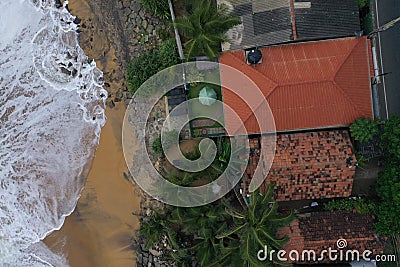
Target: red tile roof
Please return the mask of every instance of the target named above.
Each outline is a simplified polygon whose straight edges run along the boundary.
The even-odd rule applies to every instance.
[[[285,45],[261,48],[263,56],[262,63],[250,66],[246,64],[243,50],[223,53],[220,58],[220,63],[230,66],[245,74],[253,80],[260,89],[270,105],[278,131],[322,128],[347,125],[359,117],[373,117],[370,83],[370,72],[371,68],[369,42],[364,36],[360,38],[345,38],[332,40]],[[231,91],[223,87],[223,99],[226,104],[234,109],[245,124],[248,133],[259,133],[259,128],[254,114],[241,98]],[[221,85],[230,86],[237,77],[232,77],[221,66]],[[226,127],[234,132],[238,124],[225,115]],[[238,87],[241,83],[236,83]]]
[[[377,235],[375,229],[372,215],[366,214],[361,214],[344,211],[336,211],[332,212],[317,212],[297,215],[298,217],[291,225],[280,230],[278,234],[282,236],[286,235],[290,237],[290,241],[282,248],[287,252],[294,250],[299,251],[300,255],[303,250],[313,250],[317,253],[317,257],[320,255],[322,250],[330,248],[338,251],[337,242],[338,239],[345,239],[348,245],[343,249],[344,253],[348,250],[358,250],[360,253],[360,259],[362,259],[362,253],[366,250],[370,250],[373,255],[367,255],[371,258],[376,255],[383,253],[385,238]],[[327,256],[323,262],[328,262],[329,258]],[[302,263],[301,259],[295,262]]]
[[[261,189],[263,189],[267,183],[276,182],[276,200],[281,201],[343,197],[351,195],[356,159],[353,153],[352,146],[348,132],[344,130],[336,130],[334,131],[326,131],[286,134],[278,134],[277,136],[275,156],[270,170]],[[248,187],[254,174],[255,168],[259,160],[259,156],[258,149],[262,149],[262,141],[258,138],[250,139],[250,147],[254,152],[250,157],[249,164],[244,174],[242,181],[242,186],[244,190],[244,194],[248,194]],[[351,158],[354,167],[349,168],[346,163],[346,158]]]

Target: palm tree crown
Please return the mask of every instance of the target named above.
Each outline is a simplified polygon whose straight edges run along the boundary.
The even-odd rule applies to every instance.
[[[280,249],[283,245],[289,241],[289,237],[277,238],[276,235],[278,228],[288,225],[294,218],[294,213],[284,215],[277,212],[278,206],[277,202],[271,202],[274,186],[270,183],[265,194],[261,195],[258,190],[252,193],[250,198],[250,202],[247,209],[243,212],[238,211],[234,209],[226,210],[233,218],[233,227],[224,233],[217,236],[218,239],[228,238],[239,239],[240,241],[226,247],[225,257],[231,266],[237,265],[231,260],[235,259],[236,262],[241,261],[242,266],[265,266],[265,264],[257,259],[257,252],[266,245],[271,249]],[[237,254],[241,255],[241,259],[237,259]]]
[[[228,14],[226,6],[222,6],[216,7],[211,0],[202,0],[196,7],[192,13],[187,16],[176,18],[175,25],[183,36],[187,39],[184,44],[187,60],[193,57],[203,55],[208,56],[210,59],[218,56],[221,42],[228,41],[224,34],[232,27],[241,23],[240,18]]]

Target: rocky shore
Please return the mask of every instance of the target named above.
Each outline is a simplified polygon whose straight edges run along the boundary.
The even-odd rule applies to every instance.
[[[138,239],[136,232],[139,227],[139,221],[150,215],[153,207],[163,205],[145,194],[133,181],[126,166],[122,150],[122,123],[126,107],[133,95],[127,91],[125,76],[127,64],[133,59],[150,50],[156,48],[161,41],[161,37],[167,33],[169,26],[164,24],[159,18],[144,9],[138,0],[69,0],[68,8],[72,14],[77,17],[74,22],[79,25],[79,42],[86,55],[95,60],[98,68],[104,73],[104,87],[108,92],[107,106],[106,110],[107,122],[102,131],[99,145],[86,184],[74,213],[67,218],[63,227],[46,238],[45,242],[52,249],[67,255],[70,266],[136,266],[165,266],[169,266],[160,260],[158,252],[144,250],[144,240]],[[56,1],[56,6],[62,5],[65,1]]]
[[[113,102],[118,102],[124,98],[130,98],[130,94],[121,93],[128,90],[125,80],[125,73],[127,65],[132,59],[136,58],[145,52],[156,48],[161,41],[161,37],[168,31],[169,26],[162,22],[158,17],[144,9],[138,0],[101,0],[99,1],[86,1],[95,16],[91,18],[79,17],[80,25],[80,43],[84,50],[102,50],[103,55],[99,55],[96,61],[106,68],[104,72],[106,89],[110,92]],[[120,83],[119,88],[110,88],[112,82],[116,82]],[[111,71],[106,70],[109,63],[115,64]],[[73,1],[70,1],[70,6],[73,6]],[[74,13],[72,7],[71,12]],[[92,56],[90,52],[88,56]]]

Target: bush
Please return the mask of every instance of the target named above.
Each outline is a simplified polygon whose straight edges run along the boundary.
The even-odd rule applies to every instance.
[[[169,7],[168,0],[140,0],[140,1],[145,8],[149,11],[152,12],[161,18],[162,19],[166,19],[164,20],[170,19],[170,12]]]
[[[365,7],[369,4],[369,0],[358,0],[358,5],[360,10],[361,9]]]
[[[356,199],[350,199],[332,200],[324,204],[324,206],[325,210],[330,211],[340,210],[349,211],[356,209],[358,213],[364,214],[367,213],[373,213],[375,209],[375,204],[362,198],[358,198]]]
[[[128,64],[127,69],[127,78],[128,88],[132,93],[136,92],[139,87],[147,80],[152,76],[164,69],[174,65],[179,62],[179,57],[176,45],[174,40],[169,40],[162,43],[159,50],[155,50],[151,51],[145,53]]]
[[[127,77],[128,87],[131,92],[135,92],[145,81],[153,75],[157,73],[159,68],[159,64],[157,54],[154,52],[147,52],[134,60],[128,64],[127,69]]]
[[[360,118],[353,122],[350,126],[350,132],[353,138],[358,141],[363,142],[367,142],[372,140],[378,133],[378,123],[368,118]]]
[[[152,150],[155,155],[159,157],[163,156],[164,155],[162,147],[161,139],[160,135],[159,137],[155,138],[152,144]]]
[[[392,160],[396,161],[400,161],[400,117],[393,115],[384,123],[384,125],[382,130],[382,134],[380,143],[381,147],[383,150],[386,158]]]
[[[162,43],[158,52],[158,60],[163,63],[162,64],[162,68],[166,68],[175,65],[179,63],[179,56],[177,47],[176,42],[174,39],[170,39]]]
[[[387,235],[395,233],[396,234],[400,234],[400,212],[399,214],[400,206],[400,168],[396,163],[387,167],[379,176],[377,183],[377,192],[378,196],[381,200],[378,208],[376,212],[378,222],[376,226],[378,232]]]

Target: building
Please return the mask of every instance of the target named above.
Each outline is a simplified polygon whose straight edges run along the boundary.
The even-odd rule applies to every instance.
[[[254,47],[285,43],[299,41],[355,36],[356,32],[360,31],[358,4],[356,0],[345,1],[337,0],[325,1],[327,0],[217,0],[218,4],[226,4],[230,10],[241,18],[242,24],[235,27],[228,32],[228,37],[231,41],[222,45],[223,51],[247,49]]]
[[[347,197],[352,193],[353,177],[355,173],[355,166],[347,163],[349,161],[355,164],[356,160],[347,130],[329,130],[327,131],[319,131],[296,133],[277,134],[277,139],[274,159],[271,168],[266,176],[264,184],[261,187],[262,192],[271,181],[276,184],[275,192],[277,201],[291,201],[296,200]],[[250,146],[256,148],[255,152],[250,155],[250,163],[247,167],[242,180],[242,186],[245,195],[249,194],[248,187],[254,174],[255,168],[260,159],[257,149],[261,149],[261,137],[255,137],[250,140]]]
[[[373,118],[373,113],[370,78],[373,76],[373,72],[369,41],[365,37],[357,38],[353,37],[322,41],[291,44],[261,48],[262,59],[259,63],[248,65],[244,51],[224,52],[220,58],[220,63],[233,67],[248,76],[257,86],[267,100],[274,118],[277,134],[277,144],[272,168],[266,176],[265,183],[272,181],[277,183],[277,200],[291,200],[345,197],[351,194],[356,161],[348,132],[342,129],[360,117]],[[251,110],[241,97],[231,91],[228,87],[238,86],[238,82],[221,67],[221,78],[224,103],[234,109],[244,124],[248,134],[263,134],[254,115],[258,108]],[[242,182],[242,190],[245,195],[253,173],[252,167],[258,160],[255,152]],[[228,132],[234,133],[238,125],[234,118],[230,118],[230,113],[225,113],[225,126]]]
[[[298,251],[300,255],[299,260],[291,261],[294,263],[314,263],[306,259],[301,259],[301,253],[304,251],[314,251],[319,258],[322,251],[330,248],[339,252],[331,255],[338,257],[336,261],[330,261],[326,253],[324,259],[318,261],[318,263],[351,262],[351,254],[346,260],[346,252],[352,250],[357,250],[362,261],[362,253],[367,250],[371,251],[370,255],[365,254],[372,259],[375,255],[383,254],[385,238],[377,235],[374,225],[373,216],[369,214],[361,214],[353,212],[341,211],[335,211],[331,212],[316,212],[303,214],[299,214],[296,220],[287,227],[280,230],[280,235],[290,237],[290,241],[282,248],[288,253],[292,250]],[[339,250],[343,250],[343,256],[341,261]]]
[[[251,78],[263,93],[269,104],[273,114],[278,132],[333,128],[346,126],[358,118],[363,117],[373,118],[371,86],[370,80],[373,75],[373,71],[369,40],[363,38],[346,38],[314,42],[310,42],[276,46],[261,48],[262,64],[247,65],[244,51],[224,52],[220,58],[220,63],[234,68]],[[249,133],[259,133],[259,129],[252,111],[241,98],[228,89],[234,77],[224,75],[223,67],[220,75],[223,88],[223,102],[237,110]],[[230,118],[226,118],[226,128],[232,130],[238,126],[230,123]]]

